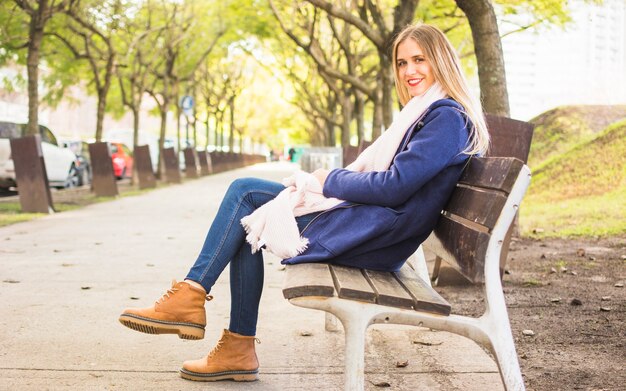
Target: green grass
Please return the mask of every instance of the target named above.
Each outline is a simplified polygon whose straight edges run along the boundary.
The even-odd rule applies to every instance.
[[[534,170],[531,185],[520,209],[520,225],[523,235],[551,237],[588,236],[609,236],[626,234],[626,119],[611,125],[591,140],[583,141],[576,145],[566,152],[556,156],[551,156]],[[544,232],[536,233],[536,228],[541,228]]]
[[[616,191],[598,196],[593,196],[581,198],[577,198],[555,202],[548,200],[524,200],[520,209],[520,227],[523,236],[538,237],[562,237],[579,236],[602,237],[626,234],[626,185]],[[533,232],[538,228],[544,229],[542,233]]]
[[[19,202],[9,202],[5,203],[0,203],[0,227],[21,222],[31,220],[38,217],[44,216],[47,214],[39,213],[21,213],[21,207]]]
[[[532,169],[536,169],[538,164],[550,158],[558,157],[579,143],[590,140],[609,125],[626,117],[626,106],[604,106],[580,105],[578,106],[564,106],[553,109],[541,114],[529,121],[535,125],[529,160],[529,165]]]

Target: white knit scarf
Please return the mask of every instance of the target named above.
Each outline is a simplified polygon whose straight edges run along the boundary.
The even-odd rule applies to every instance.
[[[322,186],[314,176],[303,171],[299,171],[282,181],[287,188],[279,193],[276,198],[268,202],[249,215],[240,220],[247,234],[246,240],[251,246],[253,254],[264,246],[266,250],[283,259],[291,258],[303,252],[308,247],[308,240],[300,236],[295,217],[332,208],[344,201],[334,198],[327,198],[323,195]],[[436,101],[447,96],[439,84],[435,83],[422,95],[414,97],[407,103],[394,120],[390,127],[371,145],[362,152],[352,164],[348,165],[345,169],[358,172],[383,171],[388,169],[406,132],[422,115],[429,106]]]

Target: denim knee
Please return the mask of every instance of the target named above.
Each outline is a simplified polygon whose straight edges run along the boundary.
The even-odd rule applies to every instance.
[[[265,181],[258,178],[250,177],[240,178],[236,179],[231,183],[227,192],[228,195],[234,195],[238,198],[258,188],[260,184]]]

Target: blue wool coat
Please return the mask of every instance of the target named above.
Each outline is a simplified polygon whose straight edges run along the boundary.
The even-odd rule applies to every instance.
[[[335,197],[346,201],[337,206],[319,214],[302,230],[302,235],[310,240],[306,251],[292,258],[286,259],[281,263],[323,262],[382,271],[397,271],[434,229],[442,210],[458,180],[469,155],[462,153],[468,145],[470,124],[458,103],[450,99],[443,99],[435,102],[427,109],[421,120],[417,121],[406,134],[388,170],[375,172],[355,172],[342,169],[332,170],[325,181],[323,192],[326,197]]]

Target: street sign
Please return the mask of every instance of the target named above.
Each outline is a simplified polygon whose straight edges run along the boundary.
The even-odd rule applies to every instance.
[[[188,116],[192,114],[193,113],[194,101],[193,97],[188,95],[186,95],[181,98],[180,105],[185,115]]]

